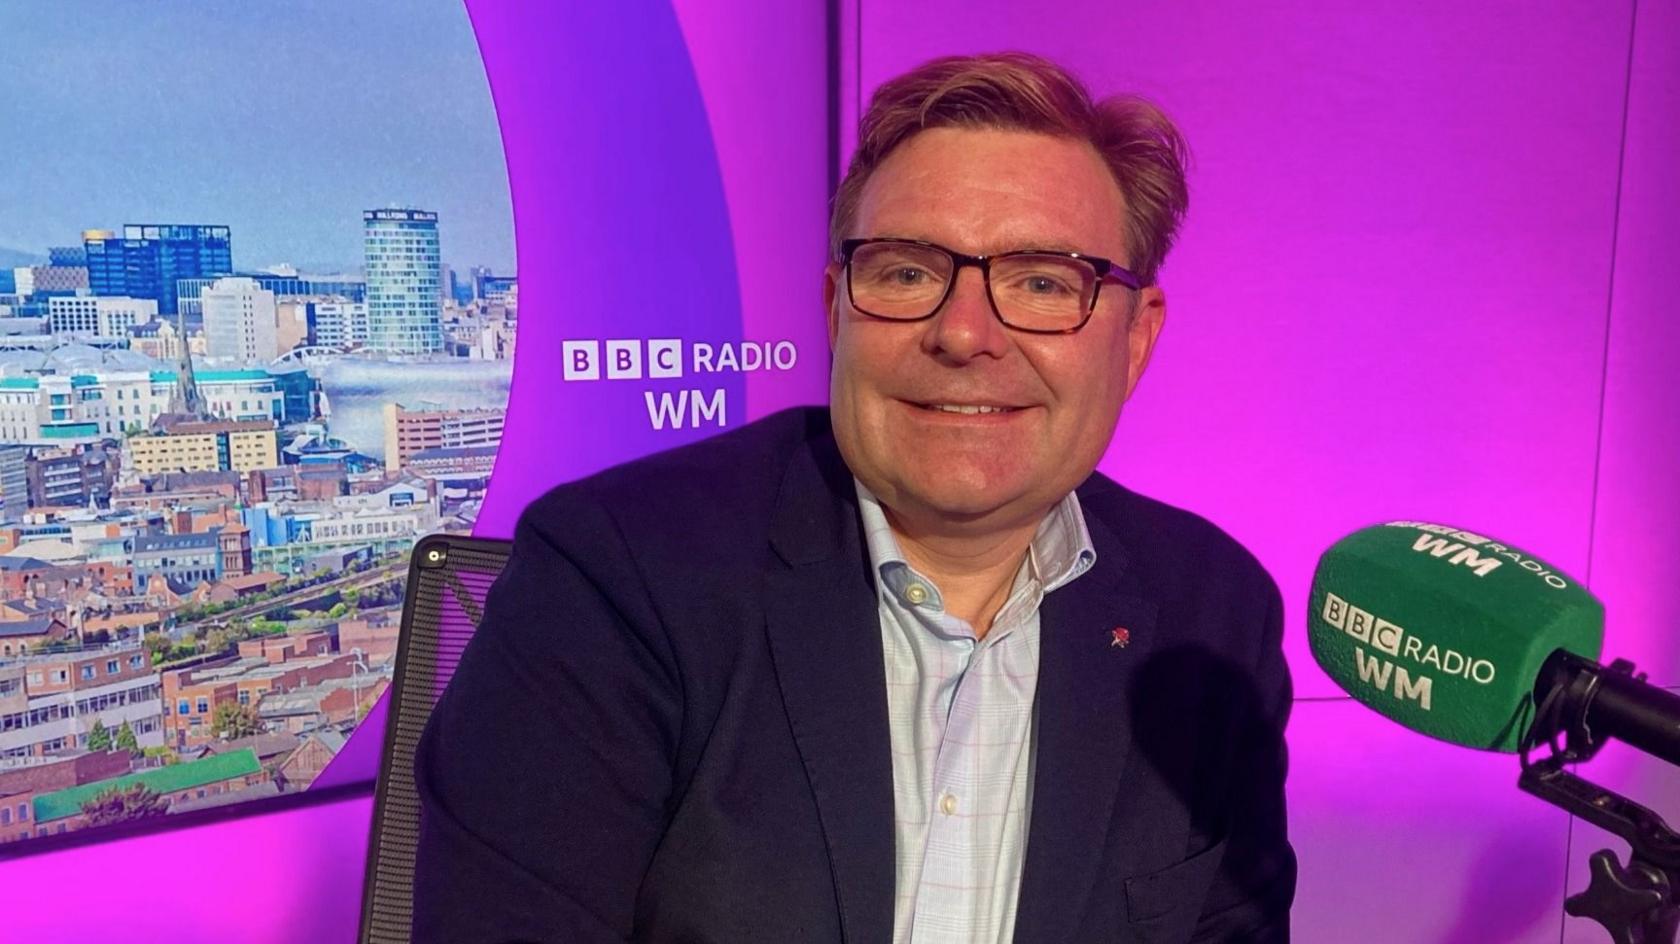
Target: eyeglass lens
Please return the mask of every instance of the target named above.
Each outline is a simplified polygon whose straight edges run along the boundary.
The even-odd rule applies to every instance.
[[[1008,325],[1037,330],[1060,330],[1080,325],[1089,312],[1098,281],[1094,268],[1084,261],[1057,255],[1026,253],[995,257],[989,262],[989,293],[999,315]],[[849,277],[853,305],[868,314],[891,319],[918,319],[932,315],[945,298],[956,266],[951,256],[937,248],[910,243],[880,242],[859,245],[852,255]]]

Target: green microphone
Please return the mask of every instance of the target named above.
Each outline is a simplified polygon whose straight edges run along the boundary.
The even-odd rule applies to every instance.
[[[1315,661],[1349,695],[1408,728],[1459,745],[1515,753],[1534,715],[1536,681],[1551,654],[1560,649],[1590,661],[1598,659],[1603,643],[1604,607],[1597,598],[1555,567],[1515,547],[1464,529],[1418,521],[1394,521],[1353,532],[1323,553],[1314,575],[1309,606],[1309,640]]]

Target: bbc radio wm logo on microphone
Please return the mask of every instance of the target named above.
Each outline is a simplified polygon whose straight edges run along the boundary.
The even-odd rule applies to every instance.
[[[715,343],[669,338],[651,339],[566,340],[562,342],[564,381],[605,381],[678,379],[691,376],[792,370],[798,361],[797,345],[787,340],[768,342],[743,341]],[[721,427],[728,425],[727,390],[691,388],[672,391],[643,390],[650,424],[654,430],[696,428],[709,423]]]
[[[1461,677],[1483,685],[1490,684],[1496,676],[1495,666],[1489,660],[1470,657],[1457,651],[1430,644],[1396,624],[1350,603],[1334,593],[1326,592],[1321,617],[1326,624],[1345,633],[1355,641],[1355,664],[1360,681],[1392,694],[1396,699],[1416,701],[1423,710],[1431,710],[1434,679],[1421,670],[1431,669],[1445,676]],[[1412,663],[1412,668],[1367,652],[1366,645],[1382,654]]]
[[[1502,558],[1515,563],[1524,570],[1535,574],[1550,587],[1557,590],[1569,589],[1568,582],[1535,559],[1525,556],[1516,550],[1484,536],[1450,526],[1418,521],[1395,521],[1386,523],[1384,527],[1407,528],[1425,532],[1415,539],[1411,550],[1466,568],[1477,577],[1486,577],[1502,566]]]

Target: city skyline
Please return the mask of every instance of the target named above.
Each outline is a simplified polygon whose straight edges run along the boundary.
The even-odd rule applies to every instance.
[[[50,252],[57,249],[85,249],[87,235],[101,231],[120,238],[126,228],[140,225],[217,226],[229,229],[232,237],[232,274],[276,273],[290,269],[303,276],[363,275],[365,271],[365,214],[386,210],[412,210],[422,205],[417,202],[392,200],[382,204],[343,210],[344,225],[355,234],[355,257],[336,260],[307,260],[285,259],[261,265],[245,263],[240,247],[245,238],[243,233],[222,223],[198,220],[157,222],[157,214],[141,214],[121,222],[82,226],[46,244],[26,246],[0,244],[0,270],[52,265]],[[440,262],[460,279],[475,269],[487,270],[500,277],[510,277],[516,274],[512,265],[501,267],[479,261],[469,248],[466,256],[452,256],[441,248],[450,245],[451,220],[441,219],[439,225]]]
[[[452,222],[441,248],[444,259],[510,273],[515,266],[512,214],[500,137],[485,75],[466,13],[459,3],[339,5],[312,0],[289,7],[286,17],[254,20],[237,9],[191,2],[138,8],[102,0],[77,4],[74,18],[58,6],[19,4],[0,7],[0,26],[15,53],[0,61],[0,125],[29,129],[33,146],[14,155],[12,172],[0,187],[0,255],[19,253],[44,261],[48,247],[78,244],[84,228],[117,229],[125,223],[211,221],[235,230],[234,268],[251,271],[287,263],[306,270],[351,270],[362,258],[358,211],[397,203],[428,207]],[[135,79],[125,66],[150,63]]]
[[[517,279],[515,272],[486,265],[453,263],[439,251],[451,227],[434,212],[409,203],[391,203],[341,214],[358,220],[362,255],[357,260],[314,266],[292,262],[263,267],[241,265],[237,247],[244,237],[222,224],[202,222],[129,222],[105,228],[83,228],[74,237],[32,251],[0,247],[0,291],[32,292],[44,272],[61,281],[68,275],[75,286],[46,282],[45,287],[92,303],[94,299],[157,298],[156,316],[173,321],[178,311],[196,319],[202,312],[199,295],[220,277],[254,277],[283,294],[349,295],[360,304],[369,278],[370,251],[381,258],[380,269],[390,264],[384,248],[368,246],[369,226],[388,225],[371,222],[376,218],[417,212],[428,218],[427,256],[434,267],[431,286],[445,297],[476,296],[479,280],[488,278],[492,293]],[[138,251],[124,247],[125,238],[158,237],[161,231],[213,231],[222,244],[214,273],[187,271],[154,261],[152,274],[136,276],[147,268],[126,257]],[[386,273],[377,271],[372,281],[381,281]],[[116,247],[94,254],[98,247]],[[36,270],[32,281],[25,270]],[[0,316],[20,313],[0,311]]]

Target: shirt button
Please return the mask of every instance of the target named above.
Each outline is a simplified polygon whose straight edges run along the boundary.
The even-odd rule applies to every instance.
[[[958,805],[958,801],[956,797],[949,793],[944,793],[939,800],[939,807],[942,813],[950,816],[956,812]]]
[[[905,589],[905,595],[908,601],[916,606],[925,603],[929,596],[928,589],[923,585],[919,583],[912,583]]]

